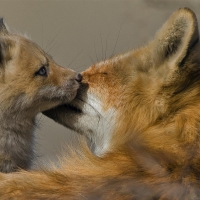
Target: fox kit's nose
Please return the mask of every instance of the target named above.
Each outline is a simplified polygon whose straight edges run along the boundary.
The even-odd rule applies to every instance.
[[[77,82],[81,82],[82,80],[82,76],[79,72],[78,75],[77,73],[75,79]]]

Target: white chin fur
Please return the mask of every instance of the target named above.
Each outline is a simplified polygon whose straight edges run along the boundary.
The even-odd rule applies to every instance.
[[[84,135],[91,141],[92,145],[92,149],[95,154],[99,156],[101,156],[111,149],[111,145],[110,147],[115,121],[115,115],[116,117],[115,109],[111,108],[105,111],[103,110],[100,102],[99,99],[92,95],[88,94],[87,98],[83,100],[85,102],[82,108],[82,112],[85,114],[80,115],[77,119],[75,126],[79,126],[82,130]]]

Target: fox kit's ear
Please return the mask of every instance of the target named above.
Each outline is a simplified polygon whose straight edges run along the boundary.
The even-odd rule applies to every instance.
[[[0,34],[8,34],[8,31],[6,26],[4,22],[4,19],[2,18],[0,18]]]
[[[194,13],[188,8],[181,8],[173,14],[172,15],[157,34],[153,42],[153,56],[158,62],[159,63],[163,63],[163,61],[169,61],[176,65],[180,66],[184,61],[186,57],[189,52],[198,41],[199,39],[198,27],[196,17]]]
[[[6,35],[7,37],[9,33],[4,22],[3,18],[0,18],[0,66],[3,66],[5,62],[9,60],[10,58],[10,50],[12,45],[12,41],[7,38]]]

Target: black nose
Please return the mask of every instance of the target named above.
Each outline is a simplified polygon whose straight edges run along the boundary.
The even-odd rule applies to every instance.
[[[79,72],[78,75],[77,73],[75,79],[77,82],[81,82],[82,80],[82,76]]]

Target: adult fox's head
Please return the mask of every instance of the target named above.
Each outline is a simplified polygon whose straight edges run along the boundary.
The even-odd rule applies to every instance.
[[[91,67],[82,73],[83,79],[80,89],[76,98],[68,105],[59,107],[45,113],[56,121],[84,135],[92,141],[94,152],[99,155],[118,147],[132,138],[148,148],[166,151],[174,153],[187,144],[192,144],[198,137],[198,133],[197,128],[200,124],[200,75],[199,36],[197,22],[195,15],[189,8],[183,8],[175,12],[163,26],[152,41],[148,45],[121,55],[119,55],[91,66]]]

